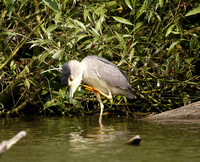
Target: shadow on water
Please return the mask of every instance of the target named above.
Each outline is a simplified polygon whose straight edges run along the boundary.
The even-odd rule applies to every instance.
[[[0,141],[10,138],[18,132],[22,130],[27,131],[27,136],[9,150],[4,155],[0,156],[0,161],[82,161],[160,161],[200,161],[200,121],[150,121],[135,120],[130,117],[116,115],[114,116],[107,115],[103,117],[103,126],[100,128],[98,121],[98,116],[90,116],[77,118],[61,117],[57,117],[43,118],[39,117],[19,118],[4,118],[0,119]],[[129,138],[138,134],[143,138],[140,146],[130,146],[125,144]]]

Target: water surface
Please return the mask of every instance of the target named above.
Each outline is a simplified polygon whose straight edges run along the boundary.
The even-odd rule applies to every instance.
[[[114,162],[121,161],[132,161],[153,162],[160,161],[195,162],[200,161],[200,122],[192,120],[178,121],[155,121],[151,122],[133,119],[132,117],[121,116],[117,115],[113,116],[108,115],[103,117],[103,125],[101,128],[98,123],[98,116],[77,117],[45,117],[9,118],[0,118],[0,142],[12,137],[20,131],[23,130],[27,131],[27,136],[20,141],[4,154],[0,157],[0,161],[4,162],[9,161],[31,162],[34,161],[49,161],[47,162],[56,161],[96,161],[94,162],[103,161],[105,162],[110,161]],[[142,139],[140,146],[131,146],[124,144],[135,135],[140,135]]]

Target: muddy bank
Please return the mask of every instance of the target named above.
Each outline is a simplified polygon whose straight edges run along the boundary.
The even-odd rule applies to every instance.
[[[200,101],[194,103],[184,106],[183,106],[179,108],[171,110],[164,112],[163,112],[159,114],[148,116],[144,119],[153,119],[151,120],[158,119],[200,119]]]

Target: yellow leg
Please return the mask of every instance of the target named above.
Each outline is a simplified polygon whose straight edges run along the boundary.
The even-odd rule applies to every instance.
[[[82,86],[84,86],[86,90],[88,90],[94,92],[97,97],[98,100],[100,105],[101,111],[100,109],[99,123],[101,127],[102,125],[102,117],[104,106],[100,96],[101,93],[96,89],[92,87],[85,85],[82,84]]]
[[[96,95],[100,105],[101,111],[100,109],[99,123],[101,127],[103,126],[102,123],[102,116],[104,108],[104,106],[100,96],[99,93],[97,93],[95,92]]]

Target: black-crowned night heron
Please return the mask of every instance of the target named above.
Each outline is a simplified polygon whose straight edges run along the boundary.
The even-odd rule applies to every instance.
[[[101,57],[95,55],[91,55],[86,57],[80,62],[75,60],[70,61],[69,63],[65,63],[62,68],[61,75],[61,82],[65,85],[69,85],[70,87],[70,92],[69,94],[70,102],[72,101],[73,95],[76,90],[81,83],[82,81],[88,85],[83,85],[86,89],[95,93],[100,104],[101,111],[100,112],[99,122],[101,123],[104,106],[101,99],[100,94],[108,98],[108,99],[112,99],[112,95],[123,95],[131,99],[135,99],[136,97],[129,83],[129,80],[125,73],[115,65],[107,60]]]

